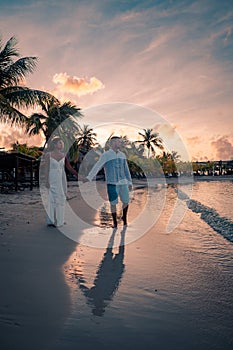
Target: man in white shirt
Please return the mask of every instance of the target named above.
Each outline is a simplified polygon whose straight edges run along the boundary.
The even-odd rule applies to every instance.
[[[118,197],[120,197],[122,204],[123,215],[122,216],[123,224],[127,226],[127,216],[129,201],[129,188],[132,184],[132,181],[125,154],[119,150],[122,142],[121,138],[117,136],[113,136],[110,140],[110,144],[111,148],[107,151],[103,153],[97,162],[93,167],[87,176],[87,180],[91,181],[103,167],[105,172],[105,177],[107,185],[107,191],[110,204],[113,221],[113,227],[116,228],[117,226],[117,219],[116,206],[118,202]]]

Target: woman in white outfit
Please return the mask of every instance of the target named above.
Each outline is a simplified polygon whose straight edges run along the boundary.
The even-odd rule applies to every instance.
[[[64,144],[61,138],[55,137],[51,142],[50,147],[51,151],[46,154],[45,159],[45,164],[46,186],[49,191],[47,207],[47,225],[59,227],[64,225],[64,220],[65,206],[67,190],[67,182],[66,178],[65,167],[75,176],[78,177],[78,173],[73,169],[65,155],[63,151],[64,147]]]

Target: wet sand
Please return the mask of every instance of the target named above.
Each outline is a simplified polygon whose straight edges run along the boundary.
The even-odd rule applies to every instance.
[[[50,348],[58,336],[71,305],[69,289],[64,280],[62,266],[66,260],[76,247],[76,243],[68,239],[55,228],[47,228],[45,224],[45,214],[38,188],[31,191],[26,190],[22,192],[0,196],[1,204],[0,216],[1,220],[0,233],[0,273],[1,277],[0,300],[0,319],[1,349],[7,350],[36,349],[41,350]]]
[[[62,333],[64,324],[72,309],[72,301],[68,284],[64,277],[64,265],[76,250],[77,243],[67,238],[56,229],[45,227],[45,214],[38,189],[27,191],[11,194],[0,195],[1,208],[0,215],[1,224],[0,229],[0,271],[1,275],[0,308],[0,321],[1,347],[5,350],[37,350],[56,349],[56,343]],[[70,202],[79,203],[78,211],[83,218],[88,217],[89,222],[94,219],[94,213],[77,201],[77,192],[73,193],[72,183],[69,194]],[[173,179],[169,179],[169,183],[177,182]],[[221,179],[218,177],[210,177],[210,181],[214,178]],[[134,211],[133,206],[131,206],[131,213]],[[166,240],[166,245],[171,241]]]

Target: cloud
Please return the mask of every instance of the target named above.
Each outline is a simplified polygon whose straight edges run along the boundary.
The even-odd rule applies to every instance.
[[[155,52],[159,49],[160,46],[165,45],[166,45],[177,35],[176,30],[172,30],[174,31],[163,32],[156,35],[147,46],[140,54],[147,54],[152,51]]]
[[[76,104],[84,108],[104,103],[119,102],[128,102],[148,107],[166,117],[170,123],[176,125],[176,129],[187,142],[192,156],[216,159],[215,155],[216,147],[210,144],[223,135],[227,135],[232,124],[232,56],[232,16],[233,12],[231,4],[216,1],[200,3],[200,1],[184,2],[169,2],[169,6],[164,2],[143,1],[121,2],[90,0],[87,5],[85,1],[52,2],[47,5],[45,0],[40,0],[18,6],[18,1],[12,1],[5,7],[1,6],[0,21],[4,40],[17,33],[21,55],[35,55],[39,57],[38,66],[35,72],[27,77],[28,86],[52,92],[61,100],[77,100]],[[153,118],[143,120],[146,127],[154,127]],[[135,115],[132,122],[141,122],[141,115]],[[38,36],[44,40],[37,40]],[[97,77],[101,77],[101,81]]]
[[[39,146],[43,145],[44,141],[40,135],[31,136],[29,137],[22,128],[16,126],[14,127],[2,123],[0,126],[1,133],[0,136],[0,147],[3,147],[7,149],[12,149],[12,145],[18,141],[20,145],[25,143],[29,146]]]
[[[224,42],[225,44],[228,43],[228,42],[230,39],[232,35],[233,30],[233,26],[228,26],[230,27],[227,27],[225,31],[226,31],[225,38],[224,37]]]
[[[209,157],[205,156],[203,156],[202,152],[198,152],[197,151],[196,156],[192,157],[192,161],[194,162],[201,161],[205,162],[209,161]]]
[[[197,136],[192,136],[194,137],[187,138],[187,139],[190,144],[194,144],[194,145],[199,142],[200,142],[200,138]]]
[[[89,81],[88,82],[88,78],[84,77],[80,78],[75,76],[70,76],[66,73],[58,73],[53,76],[53,82],[57,85],[55,91],[69,94],[70,93],[79,97],[85,95],[89,94],[93,94],[95,92],[104,88],[105,87],[103,83],[98,79],[95,77],[91,77]]]
[[[155,131],[162,134],[167,136],[168,137],[174,137],[175,133],[176,133],[175,131],[177,127],[176,125],[168,122],[166,123],[157,125],[154,127]]]
[[[216,150],[216,155],[217,159],[226,160],[228,160],[233,159],[233,143],[229,139],[227,136],[224,136],[220,137],[216,140],[211,142],[211,146]]]

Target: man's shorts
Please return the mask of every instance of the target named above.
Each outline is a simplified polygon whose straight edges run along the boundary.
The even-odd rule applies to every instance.
[[[129,188],[127,184],[119,185],[117,185],[107,184],[107,188],[108,198],[111,205],[116,205],[118,202],[118,195],[123,203],[128,204],[129,202]]]

